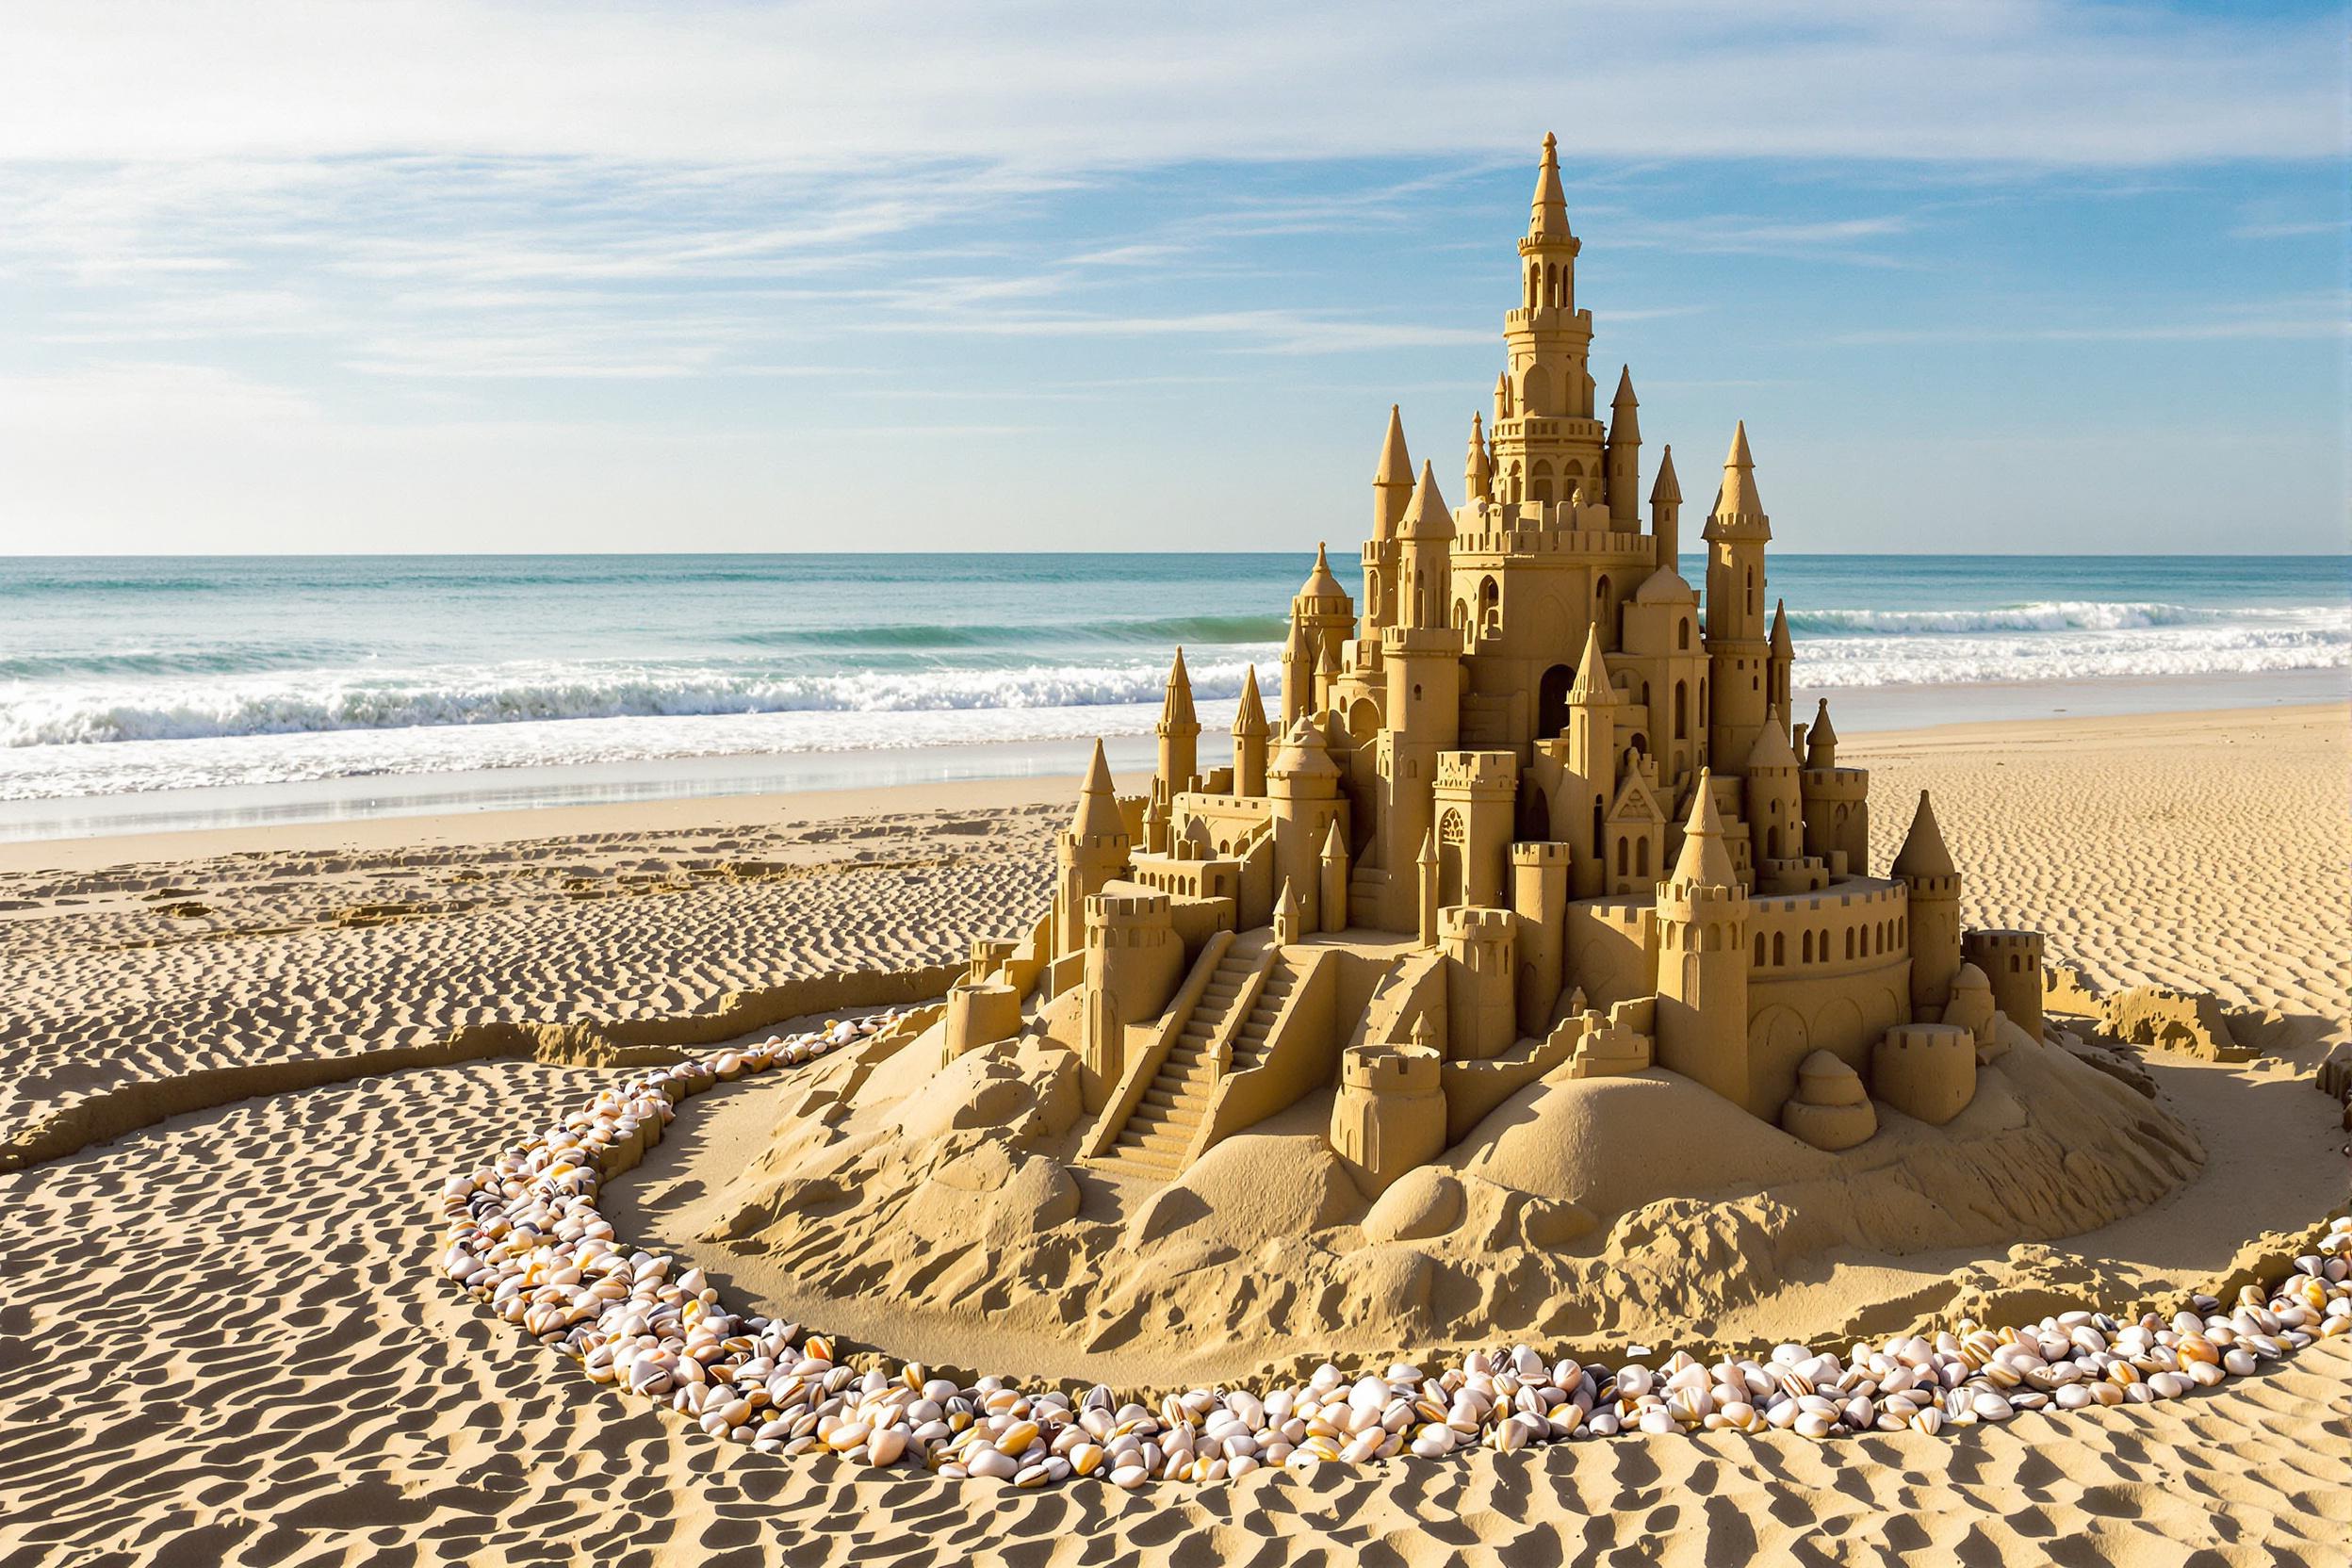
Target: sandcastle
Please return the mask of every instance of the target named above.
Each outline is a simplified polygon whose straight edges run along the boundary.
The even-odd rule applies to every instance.
[[[1977,1059],[1954,1036],[1994,1042],[1993,1014],[2040,1038],[2042,953],[2034,932],[1962,930],[1959,876],[1924,793],[1892,864],[1871,874],[1869,772],[1841,764],[1825,700],[1808,724],[1790,723],[1792,641],[1783,608],[1766,612],[1768,519],[1744,424],[1735,431],[1707,520],[1705,601],[1678,571],[1682,499],[1670,448],[1661,452],[1642,517],[1641,429],[1629,369],[1601,422],[1554,139],[1545,139],[1489,426],[1472,416],[1461,506],[1448,506],[1429,462],[1415,474],[1394,407],[1379,458],[1360,597],[1342,587],[1323,548],[1293,602],[1274,718],[1250,671],[1224,760],[1203,765],[1199,721],[1181,648],[1169,674],[1149,793],[1119,798],[1099,746],[1070,828],[1060,837],[1053,906],[1021,939],[977,942],[940,1034],[942,1061],[1021,1034],[1066,1047],[1078,1060],[1086,1158],[1147,1180],[1177,1176],[1220,1142],[1334,1085],[1328,1144],[1369,1197],[1457,1142],[1516,1090],[1557,1070],[1581,1078],[1663,1068],[1826,1150],[1851,1147],[1864,1118],[1827,1116],[1802,1097],[1801,1065],[1825,1053],[1895,1110],[1940,1126],[1969,1103]]]

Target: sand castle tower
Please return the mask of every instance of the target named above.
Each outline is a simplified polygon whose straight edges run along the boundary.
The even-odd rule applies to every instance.
[[[1908,889],[1908,942],[1911,960],[1911,997],[1914,1019],[1923,1022],[1939,1021],[1950,999],[1952,983],[1963,959],[1958,895],[1961,881],[1946,847],[1926,792],[1922,790],[1909,831],[1891,866],[1891,874]]]
[[[1269,730],[1253,663],[1249,666],[1232,731],[1233,744],[1233,792],[1249,798],[1266,795]]]
[[[1656,541],[1656,555],[1658,567],[1679,570],[1679,509],[1683,498],[1673,464],[1671,443],[1661,448],[1660,464],[1651,493],[1652,532]]]
[[[1364,590],[1362,609],[1361,634],[1366,641],[1378,640],[1382,629],[1399,623],[1399,537],[1414,489],[1414,477],[1397,407],[1393,403],[1375,476],[1374,527],[1362,551]]]
[[[1765,548],[1772,535],[1754,478],[1754,464],[1742,421],[1738,427],[1725,463],[1722,491],[1704,531],[1708,551],[1705,602],[1712,698],[1708,756],[1717,764],[1745,760],[1771,712],[1765,686],[1772,649],[1760,605],[1765,575]]]
[[[1347,593],[1331,569],[1325,546],[1318,542],[1314,566],[1293,601],[1293,618],[1305,627],[1315,671],[1338,670],[1342,652],[1355,626],[1354,610]]]
[[[1816,717],[1805,733],[1805,765],[1800,777],[1805,856],[1821,859],[1833,876],[1869,874],[1869,771],[1836,764],[1837,734],[1831,723],[1826,698],[1819,701]]]
[[[1612,400],[1612,413],[1604,453],[1607,497],[1612,528],[1625,531],[1638,531],[1640,500],[1638,401],[1632,388],[1629,367],[1621,367],[1621,378]]]
[[[1201,730],[1196,712],[1190,682],[1181,645],[1177,648],[1165,689],[1163,712],[1154,729],[1157,739],[1157,778],[1170,797],[1176,792],[1192,788],[1199,773],[1197,743]]]
[[[1322,922],[1322,850],[1343,809],[1339,799],[1340,771],[1331,760],[1316,720],[1303,716],[1291,727],[1267,771],[1274,840],[1274,877],[1278,886],[1287,882],[1300,903],[1301,930],[1320,929]]]
[[[1523,841],[1511,844],[1511,906],[1516,918],[1516,995],[1518,1033],[1524,1037],[1541,1037],[1547,1031],[1563,985],[1569,875],[1573,858],[1571,845],[1556,841]]]
[[[1098,739],[1071,825],[1059,835],[1056,845],[1057,875],[1052,916],[1054,956],[1058,958],[1079,954],[1084,947],[1086,901],[1126,869],[1135,848],[1117,798],[1102,743]]]
[[[2013,1023],[2037,1040],[2044,1037],[2043,993],[2045,941],[2041,932],[2008,929],[1989,929],[1965,932],[1962,943],[1963,957],[1983,972],[1989,983],[1994,1004]]]
[[[1576,848],[1570,874],[1574,897],[1597,897],[1606,890],[1605,818],[1616,793],[1618,693],[1609,679],[1597,624],[1589,628],[1584,649],[1567,700],[1567,719],[1561,739],[1537,743],[1537,753],[1558,775],[1550,782],[1550,837]]]
[[[1658,963],[1656,1037],[1658,1065],[1690,1078],[1761,1117],[1773,1117],[1779,1106],[1753,1103],[1748,1067],[1748,899],[1736,875],[1707,774],[1701,774],[1674,874],[1658,888]]]
[[[1493,482],[1492,467],[1479,416],[1474,410],[1465,458],[1463,501],[1465,506],[1476,507],[1492,500]]]

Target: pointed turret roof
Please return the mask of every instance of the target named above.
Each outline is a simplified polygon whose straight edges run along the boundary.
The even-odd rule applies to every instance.
[[[1336,640],[1323,639],[1320,661],[1317,667],[1319,675],[1337,676],[1341,669],[1336,651]]]
[[[1831,722],[1826,697],[1818,700],[1816,719],[1807,730],[1809,751],[1816,747],[1834,746],[1838,738]]]
[[[1200,728],[1194,706],[1191,686],[1181,645],[1178,645],[1166,685],[1161,727],[1165,728],[1188,727],[1196,733]]]
[[[1248,668],[1232,731],[1237,737],[1265,737],[1269,730],[1253,663]]]
[[[1683,498],[1673,464],[1671,443],[1662,448],[1659,466],[1650,498],[1652,502],[1679,504]]]
[[[1728,887],[1736,883],[1732,859],[1724,841],[1723,825],[1714,804],[1710,772],[1702,769],[1694,788],[1690,811],[1685,825],[1685,836],[1673,878],[1684,884]]]
[[[1612,407],[1639,405],[1630,381],[1629,365],[1621,365],[1621,378],[1612,400]]]
[[[1374,482],[1383,484],[1412,484],[1413,474],[1401,422],[1399,406],[1393,403]]]
[[[1785,600],[1776,600],[1775,612],[1770,633],[1772,653],[1777,658],[1789,659],[1793,657],[1793,645],[1785,612]]]
[[[1507,372],[1498,372],[1495,392],[1497,407],[1502,416],[1508,416],[1511,409],[1511,396]]]
[[[1425,459],[1401,533],[1403,538],[1450,540],[1454,534],[1450,514],[1438,488],[1431,466]]]
[[[1483,434],[1482,423],[1479,416],[1475,410],[1465,460],[1465,476],[1466,502],[1490,498],[1492,495],[1492,472]]]
[[[1715,510],[1718,515],[1764,516],[1764,511],[1754,477],[1754,464],[1742,420],[1738,425],[1725,463],[1723,482]]]
[[[1439,859],[1434,826],[1425,831],[1424,842],[1416,858],[1416,864],[1427,867],[1437,865]]]
[[[1565,239],[1572,237],[1565,208],[1565,198],[1558,162],[1556,135],[1547,132],[1544,138],[1537,182],[1531,203],[1529,238]]]
[[[1122,835],[1126,832],[1124,819],[1118,805],[1112,777],[1102,741],[1098,737],[1071,825],[1071,833],[1080,838],[1105,838]]]
[[[1640,436],[1638,417],[1638,401],[1631,384],[1628,366],[1621,368],[1621,378],[1612,400],[1612,416],[1609,431],[1609,439],[1612,444],[1638,443]]]
[[[1320,850],[1320,858],[1326,863],[1346,858],[1347,852],[1345,841],[1340,828],[1339,818],[1334,814],[1331,819]]]
[[[1619,700],[1618,693],[1609,678],[1600,641],[1598,622],[1590,625],[1587,643],[1569,696],[1570,703],[1577,705],[1612,704]]]
[[[1956,869],[1950,856],[1930,804],[1928,792],[1922,789],[1911,825],[1890,869],[1895,876],[1909,878],[1956,875]]]
[[[1751,774],[1765,769],[1796,770],[1800,764],[1788,738],[1788,721],[1785,711],[1775,710],[1770,714],[1749,754],[1746,766]]]
[[[1300,597],[1344,598],[1346,591],[1331,571],[1328,559],[1326,543],[1319,541],[1315,564],[1299,592]]]
[[[1285,663],[1294,660],[1307,661],[1312,668],[1313,651],[1303,619],[1293,613],[1283,657]]]

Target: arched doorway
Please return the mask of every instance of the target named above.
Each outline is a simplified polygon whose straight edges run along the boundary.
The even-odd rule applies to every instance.
[[[1539,679],[1536,733],[1538,739],[1554,739],[1565,732],[1569,716],[1569,697],[1573,689],[1575,675],[1569,665],[1563,663],[1551,666]]]

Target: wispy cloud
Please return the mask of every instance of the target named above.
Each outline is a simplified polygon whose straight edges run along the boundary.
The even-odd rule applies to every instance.
[[[2317,295],[2252,302],[2196,318],[2146,318],[2130,320],[2003,325],[1999,323],[1854,330],[1830,335],[1827,341],[1847,346],[1878,346],[1952,342],[2168,342],[2324,339],[2352,335],[2344,295]]]

